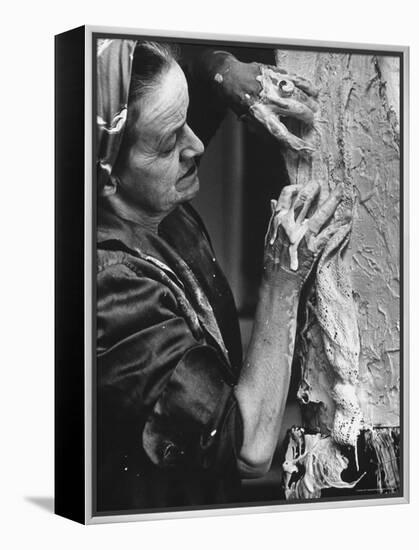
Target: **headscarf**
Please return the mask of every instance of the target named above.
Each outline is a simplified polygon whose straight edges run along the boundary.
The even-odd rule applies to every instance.
[[[136,40],[108,39],[98,39],[97,44],[97,178],[98,188],[101,189],[107,181],[115,164],[121,144],[126,123],[128,98],[134,52]]]

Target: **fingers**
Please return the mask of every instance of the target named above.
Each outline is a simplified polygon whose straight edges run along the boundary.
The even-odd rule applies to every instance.
[[[317,104],[304,92],[296,87],[293,81],[285,75],[280,74],[269,67],[260,66],[261,74],[256,79],[261,83],[262,89],[260,93],[260,97],[264,103],[272,103],[278,115],[293,117],[301,120],[307,124],[312,124],[314,118],[314,114],[317,110]]]
[[[280,120],[273,110],[271,106],[260,102],[255,102],[250,108],[251,113],[267,130],[273,136],[281,143],[287,147],[295,151],[311,154],[315,151],[314,147],[302,139],[292,134]]]
[[[310,182],[302,188],[299,192],[294,204],[294,209],[299,212],[296,218],[296,223],[301,223],[305,218],[309,210],[312,205],[314,200],[318,195],[320,191],[320,185],[316,182]]]
[[[297,75],[293,74],[289,74],[288,77],[293,81],[295,85],[307,94],[313,97],[317,97],[319,93],[319,89],[310,82],[309,80]]]
[[[329,219],[333,216],[335,212],[337,207],[341,201],[343,197],[343,184],[338,184],[335,188],[329,195],[325,202],[318,208],[315,214],[309,219],[309,223],[308,228],[310,233],[317,235]]]
[[[272,198],[270,202],[271,210],[271,214],[274,214],[276,210],[277,205],[277,201],[273,199]]]
[[[272,246],[276,240],[279,228],[281,225],[281,216],[279,215],[273,215],[270,221],[267,234],[265,241],[265,245],[267,241]]]
[[[269,221],[268,226],[265,237],[265,246],[268,241],[271,245],[272,238],[274,240],[276,236],[277,230],[277,225],[275,222],[275,214],[277,205],[277,201],[273,199],[272,198],[270,202],[271,212],[271,217]]]
[[[282,190],[277,201],[273,199],[270,201],[271,213],[271,218],[269,222],[267,232],[265,238],[265,245],[268,241],[270,245],[273,245],[277,237],[278,230],[283,222],[287,226],[286,220],[288,215],[293,212],[293,204],[295,199],[302,187],[301,185],[287,185]]]
[[[319,93],[319,89],[309,80],[305,78],[295,74],[289,73],[285,70],[278,68],[274,66],[270,66],[272,69],[272,71],[278,73],[278,78],[287,78],[293,81],[294,84],[301,90],[307,94],[312,97],[317,97]]]
[[[269,221],[267,231],[265,237],[265,246],[268,241],[271,245],[276,237],[278,226],[280,222],[275,214],[277,210],[277,200],[271,199],[270,203],[271,213],[271,217]]]
[[[272,247],[277,237],[278,230],[281,225],[283,214],[273,209],[271,217],[269,221],[268,228],[265,237],[265,247],[268,242]],[[277,201],[271,201],[271,209],[273,208],[272,203]]]
[[[319,110],[319,105],[316,100],[313,99],[308,95],[297,87],[295,87],[295,89],[292,95],[294,99],[295,99],[305,104],[315,113]]]
[[[297,87],[295,87],[295,89],[292,95],[294,99],[296,99],[301,102],[307,105],[314,113],[318,111],[319,109],[319,105],[317,101],[301,90]]]
[[[300,191],[302,189],[302,185],[298,184],[294,184],[292,185],[288,185],[283,188],[278,199],[276,206],[276,211],[285,210],[290,210],[293,205],[294,199]]]
[[[308,245],[310,250],[316,254],[322,251],[330,240],[341,230],[345,227],[347,229],[351,219],[352,218],[348,217],[340,220],[331,224],[323,230],[315,237],[309,240]]]
[[[273,104],[278,114],[282,116],[292,117],[302,121],[303,122],[310,125],[313,123],[314,117],[314,112],[307,104],[290,97],[291,98],[286,98],[276,95],[270,94],[269,99]]]

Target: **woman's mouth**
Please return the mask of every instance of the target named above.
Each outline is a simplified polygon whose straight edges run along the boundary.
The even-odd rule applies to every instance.
[[[197,168],[196,164],[194,162],[184,175],[179,178],[181,180],[182,180],[196,174]]]
[[[189,187],[194,186],[198,180],[197,175],[197,167],[195,163],[179,178],[177,182],[176,187],[179,191],[183,191],[189,189]]]

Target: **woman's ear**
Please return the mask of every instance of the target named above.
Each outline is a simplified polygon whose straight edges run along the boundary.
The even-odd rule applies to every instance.
[[[115,194],[118,188],[119,182],[118,178],[114,175],[110,175],[110,177],[108,178],[106,183],[102,188],[100,193],[102,197],[110,196]]]

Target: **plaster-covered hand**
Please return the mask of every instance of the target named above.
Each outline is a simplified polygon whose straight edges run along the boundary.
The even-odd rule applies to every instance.
[[[303,78],[286,72],[276,67],[255,62],[251,63],[243,63],[227,52],[215,51],[207,54],[206,66],[213,84],[214,88],[227,105],[233,109],[239,116],[250,123],[261,125],[285,146],[294,150],[310,153],[314,150],[312,146],[302,139],[291,133],[281,121],[280,117],[290,117],[301,121],[311,126],[314,120],[314,115],[317,110],[316,97],[319,93],[310,82]]]
[[[297,185],[287,185],[282,191],[278,199],[270,201],[272,213],[265,239],[264,268],[265,280],[269,283],[274,284],[284,278],[293,280],[299,287],[305,282],[319,254],[338,229],[350,221],[350,217],[344,217],[338,221],[331,221],[334,214],[343,197],[343,186],[338,184],[321,205],[316,207],[316,203],[321,188],[317,183],[313,182],[305,186]]]

